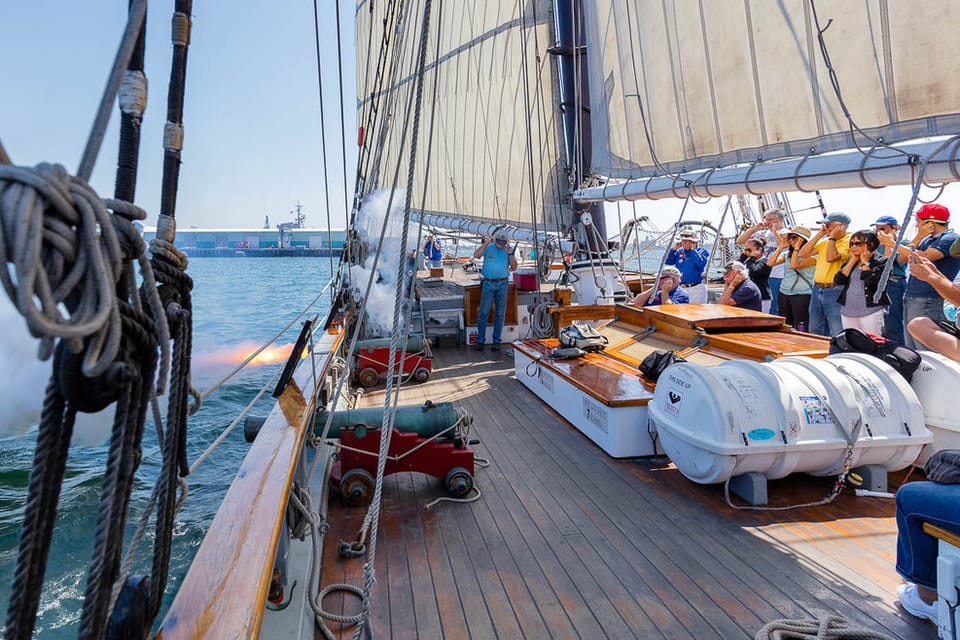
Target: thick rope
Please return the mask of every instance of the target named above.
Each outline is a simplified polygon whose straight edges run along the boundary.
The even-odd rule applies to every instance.
[[[860,626],[849,623],[840,616],[828,616],[820,619],[782,619],[770,622],[760,629],[755,636],[755,640],[894,640],[889,635]]]
[[[120,271],[121,252],[116,232],[105,204],[83,180],[69,175],[61,165],[40,164],[35,168],[0,166],[0,262],[12,262],[14,277],[6,269],[0,269],[0,281],[11,300],[23,316],[32,335],[41,338],[40,359],[47,359],[52,353],[54,338],[66,339],[74,354],[83,349],[82,342],[88,339],[83,367],[84,374],[91,378],[100,375],[116,358],[120,337],[120,320],[115,308],[117,275]]]
[[[47,387],[29,484],[18,554],[3,636],[8,640],[27,640],[31,638],[40,597],[55,517],[57,502],[66,464],[67,448],[62,442],[69,442],[73,429],[75,412],[65,408],[65,402],[52,379]]]
[[[119,399],[115,420],[79,631],[80,637],[102,637],[110,604],[113,579],[117,573],[133,474],[139,461],[139,445],[156,367],[156,323],[143,311],[132,263],[143,255],[143,243],[131,220],[144,218],[144,212],[128,202],[100,199],[82,179],[68,175],[64,167],[43,164],[34,169],[0,166],[0,257],[14,266],[0,271],[4,288],[24,317],[31,332],[41,339],[41,358],[49,357],[59,337],[54,397],[48,389],[38,442],[38,456],[31,478],[45,479],[43,486],[31,485],[18,565],[25,562],[34,568],[15,579],[6,633],[8,637],[28,637],[32,631],[50,544],[49,528],[55,520],[57,500],[76,409],[95,410]],[[59,441],[52,444],[46,440],[53,424],[61,425]],[[39,515],[45,521],[40,527],[29,524]],[[156,299],[147,296],[146,307],[156,308]],[[76,368],[72,363],[75,355],[83,362]],[[143,273],[150,279],[149,267]]]

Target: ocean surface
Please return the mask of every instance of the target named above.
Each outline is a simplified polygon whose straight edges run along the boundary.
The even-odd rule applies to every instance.
[[[223,377],[253,349],[265,343],[315,298],[331,278],[331,261],[327,258],[237,258],[199,258],[191,261],[187,271],[194,281],[193,385],[202,392]],[[71,446],[35,633],[35,638],[75,638],[85,584],[84,578],[96,525],[95,518],[107,450],[106,441],[100,446]],[[168,585],[161,620],[249,446],[244,440],[242,422],[189,479],[189,496],[177,518]],[[36,437],[35,428],[24,435],[0,437],[0,628],[5,619],[16,558],[19,534]],[[279,363],[247,367],[207,399],[198,413],[189,420],[188,453],[192,464],[283,365]],[[153,420],[148,417],[143,444],[143,457],[133,492],[127,530],[129,538],[149,498],[160,463]],[[152,549],[152,525],[144,541],[133,572],[150,573],[146,553]],[[276,344],[292,345],[300,329],[299,320]],[[329,295],[324,293],[313,309],[322,319],[330,306]],[[252,413],[265,416],[272,405],[269,391]]]

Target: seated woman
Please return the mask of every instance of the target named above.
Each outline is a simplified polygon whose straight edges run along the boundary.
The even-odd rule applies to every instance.
[[[896,495],[896,517],[898,530],[896,570],[909,583],[898,586],[897,592],[902,608],[913,616],[937,622],[936,600],[938,540],[923,531],[923,523],[927,522],[947,530],[960,534],[960,514],[955,506],[960,503],[960,484],[942,484],[934,482],[920,481],[902,485]]]
[[[878,236],[873,230],[865,229],[853,233],[849,243],[850,257],[834,278],[835,284],[842,287],[838,300],[841,305],[841,321],[844,329],[853,328],[876,335],[882,335],[885,309],[890,305],[890,300],[885,290],[877,302],[874,299],[888,258],[875,253],[880,243]]]
[[[931,349],[953,360],[960,361],[960,328],[956,323],[938,322],[930,318],[922,316],[910,321],[907,328],[909,332],[915,339]],[[960,285],[953,283],[937,269],[936,265],[927,258],[914,254],[910,261],[910,270],[911,276],[927,282],[944,298],[955,305],[960,304]],[[960,314],[957,321],[960,322]]]
[[[664,266],[660,273],[658,284],[643,291],[634,298],[631,304],[638,307],[651,306],[663,304],[665,297],[670,304],[676,304],[689,303],[689,296],[679,286],[682,276],[678,268],[671,266]]]
[[[769,278],[772,266],[768,264],[768,259],[765,255],[765,243],[759,239],[750,239],[745,242],[743,250],[739,260],[746,268],[749,278],[757,287],[761,294],[761,310],[765,313],[769,312],[771,305],[771,294],[769,284]]]

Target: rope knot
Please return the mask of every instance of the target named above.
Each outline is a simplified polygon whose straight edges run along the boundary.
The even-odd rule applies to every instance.
[[[40,164],[34,168],[0,165],[0,259],[14,268],[0,269],[0,280],[6,293],[26,320],[30,332],[41,339],[39,358],[46,359],[52,354],[54,338],[69,340],[75,348],[80,340],[86,342],[87,353],[83,365],[84,374],[93,377],[102,374],[115,358],[119,340],[119,317],[116,312],[116,289],[123,272],[123,255],[114,220],[106,205],[83,179],[70,175],[62,165]]]

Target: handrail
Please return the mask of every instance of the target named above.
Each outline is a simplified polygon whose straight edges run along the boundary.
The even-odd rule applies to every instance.
[[[314,367],[300,366],[269,415],[241,465],[220,506],[156,636],[165,640],[184,638],[257,638],[260,630],[277,547],[283,529],[287,501],[303,443],[315,409],[313,389],[323,380],[343,340],[343,329],[334,326],[321,336],[320,342],[327,354],[316,370],[318,378],[314,380]]]

